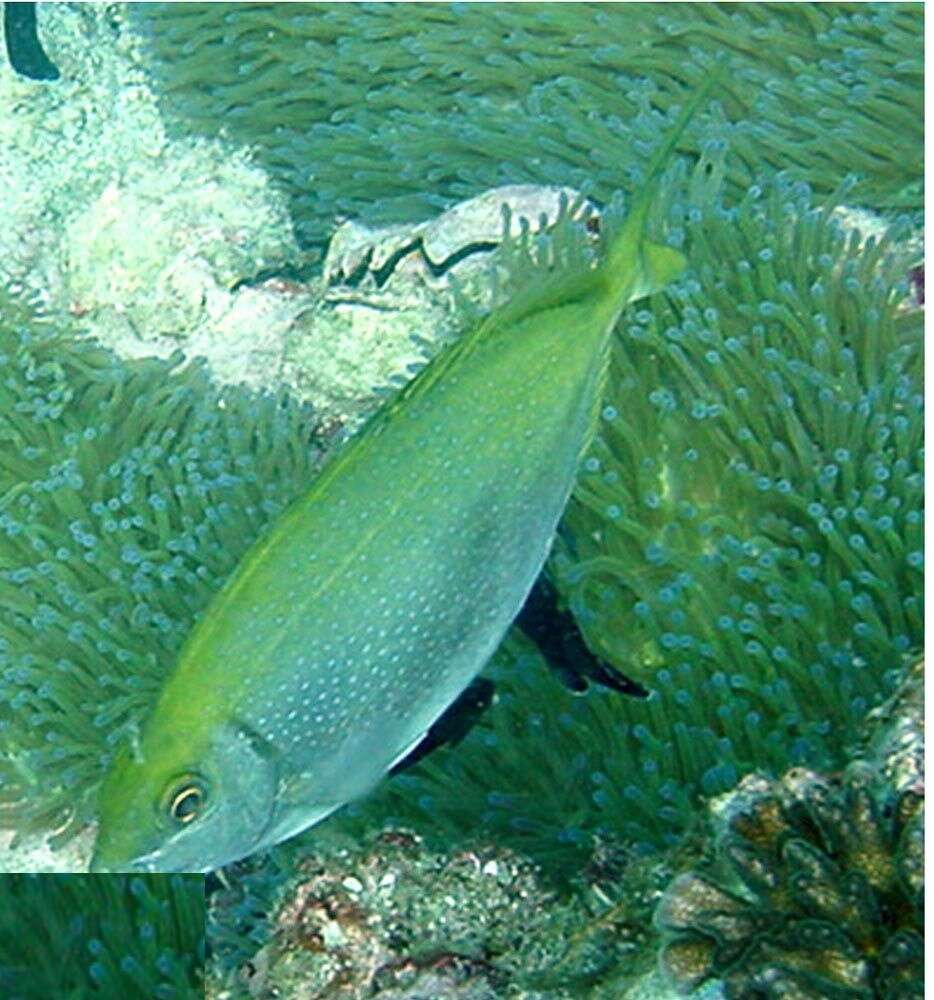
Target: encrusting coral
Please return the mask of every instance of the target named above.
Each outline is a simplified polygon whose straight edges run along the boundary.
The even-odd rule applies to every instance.
[[[205,910],[202,876],[149,876],[21,875],[0,875],[0,987],[6,1000],[84,1000],[92,996],[101,1000],[127,1000],[138,997],[154,1000],[193,1000],[204,995]]]

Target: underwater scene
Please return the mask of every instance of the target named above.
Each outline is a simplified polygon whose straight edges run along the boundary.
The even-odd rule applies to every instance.
[[[5,3],[0,73],[0,1000],[275,1000],[667,1000],[909,1000],[924,997],[923,341],[924,13],[921,3]]]

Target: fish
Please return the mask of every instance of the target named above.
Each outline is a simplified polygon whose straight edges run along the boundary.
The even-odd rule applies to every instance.
[[[36,11],[36,4],[24,2],[5,2],[3,12],[3,30],[7,57],[12,68],[20,75],[36,81],[53,81],[59,79],[61,73],[43,50],[38,34]]]
[[[493,701],[495,693],[495,684],[490,678],[476,677],[442,713],[429,728],[423,739],[388,769],[387,776],[393,776],[411,768],[441,746],[455,747],[463,740]]]
[[[654,157],[629,213],[597,262],[557,275],[546,272],[446,347],[331,458],[313,482],[250,548],[187,637],[137,734],[117,751],[101,785],[92,872],[207,872],[297,835],[371,790],[423,740],[437,719],[479,673],[502,640],[540,573],[597,422],[613,331],[626,304],[662,289],[684,271],[686,259],[678,250],[647,239],[649,210],[676,143],[712,85],[714,73],[687,103]]]
[[[588,690],[590,682],[625,695],[643,699],[649,696],[649,690],[592,653],[588,648],[573,616],[558,606],[558,595],[553,585],[543,573],[533,586],[514,623],[535,644],[552,673],[572,692],[582,694]]]

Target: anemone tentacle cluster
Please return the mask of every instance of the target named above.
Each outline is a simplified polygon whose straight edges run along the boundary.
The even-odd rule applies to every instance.
[[[857,724],[894,691],[907,659],[921,648],[923,449],[921,358],[922,314],[912,302],[897,228],[881,243],[862,244],[801,184],[773,178],[731,204],[716,181],[716,155],[689,175],[670,179],[669,212],[691,250],[692,272],[667,295],[654,298],[623,317],[596,438],[559,534],[549,570],[594,651],[654,690],[644,704],[598,690],[576,699],[541,675],[536,655],[517,640],[507,643],[492,666],[501,702],[461,748],[396,779],[374,803],[397,821],[450,832],[477,822],[542,859],[582,854],[595,836],[622,835],[647,850],[678,843],[695,818],[699,797],[720,794],[756,768],[780,773],[793,765],[829,770],[843,765]],[[444,791],[454,773],[456,797]]]
[[[764,170],[788,170],[827,196],[850,170],[860,174],[854,202],[880,211],[921,208],[922,93],[921,6],[916,4],[698,5],[641,4],[623,8],[597,3],[528,6],[507,4],[392,5],[251,3],[247,5],[141,4],[132,6],[167,107],[181,130],[226,135],[254,149],[259,161],[289,194],[299,233],[307,241],[321,243],[336,217],[360,216],[375,224],[422,219],[454,201],[509,183],[586,185],[603,202],[621,186],[621,173],[633,159],[632,118],[640,141],[658,132],[651,109],[666,112],[702,80],[716,53],[730,52],[733,66],[722,105],[733,154],[725,169],[733,190],[745,190]]]
[[[155,1000],[193,1000],[204,995],[205,910],[202,876],[110,876],[17,874],[0,876],[0,985],[5,1000],[80,1000],[92,996],[107,1000],[126,1000],[130,997],[146,997]]]

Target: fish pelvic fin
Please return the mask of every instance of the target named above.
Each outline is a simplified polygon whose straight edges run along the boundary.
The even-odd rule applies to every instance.
[[[612,239],[600,269],[607,288],[620,310],[628,303],[659,291],[682,273],[687,264],[686,257],[674,248],[651,242],[646,237],[651,206],[658,194],[662,175],[687,127],[716,84],[720,81],[727,69],[727,62],[721,58],[717,66],[685,105],[664,141],[652,157],[641,189],[636,195],[630,212],[619,231]]]

